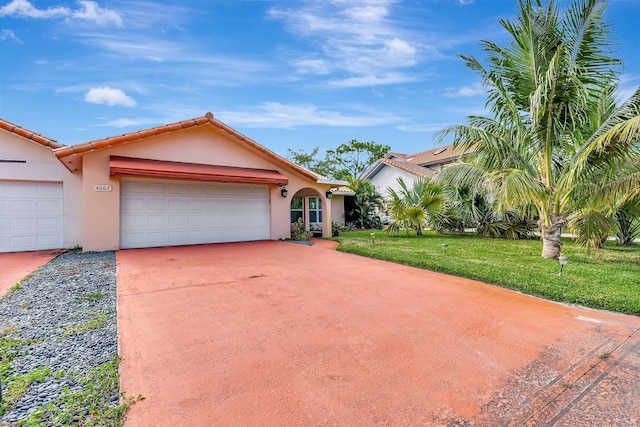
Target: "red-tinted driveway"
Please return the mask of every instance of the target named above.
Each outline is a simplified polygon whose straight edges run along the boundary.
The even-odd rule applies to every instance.
[[[158,426],[377,425],[463,425],[467,419],[477,425],[537,424],[576,425],[634,425],[640,418],[638,374],[640,370],[639,318],[568,307],[467,280],[333,251],[325,241],[312,247],[283,242],[260,242],[119,251],[117,255],[122,389],[131,395],[143,394],[146,398],[133,406],[127,418],[127,426]]]
[[[50,250],[48,251],[24,252],[0,253],[0,297],[4,295],[8,290],[22,279],[34,271],[54,258],[63,251],[57,250]]]

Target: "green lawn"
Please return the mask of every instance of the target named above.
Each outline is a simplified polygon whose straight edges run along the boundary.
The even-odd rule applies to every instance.
[[[541,258],[542,243],[539,239],[521,240],[508,240],[481,238],[474,235],[444,235],[428,232],[422,237],[401,235],[392,238],[379,230],[375,230],[375,243],[371,242],[371,231],[342,232],[336,240],[340,242],[338,250],[473,279],[556,301],[636,315],[640,315],[640,244],[629,247],[618,247],[612,242],[603,249],[588,253],[575,246],[571,240],[564,240],[563,255],[570,257],[570,262],[565,266],[563,276],[559,277],[559,262]],[[442,249],[442,243],[449,245],[445,254]]]

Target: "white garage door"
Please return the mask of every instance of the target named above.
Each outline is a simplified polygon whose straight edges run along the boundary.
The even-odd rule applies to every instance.
[[[0,252],[10,252],[55,249],[63,247],[63,187],[61,183],[0,181]]]
[[[250,185],[148,180],[121,180],[121,248],[132,248],[259,240],[270,239],[269,203],[268,187],[264,185]]]

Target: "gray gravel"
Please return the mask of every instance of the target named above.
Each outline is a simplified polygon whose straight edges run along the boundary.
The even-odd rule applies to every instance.
[[[49,367],[54,375],[48,376],[44,382],[33,384],[20,399],[13,410],[2,416],[0,424],[11,424],[25,418],[38,407],[56,401],[66,387],[72,392],[81,390],[81,386],[69,374],[74,373],[85,374],[93,368],[112,361],[117,354],[116,291],[116,265],[114,252],[84,253],[74,250],[62,254],[38,270],[21,284],[20,288],[11,292],[0,300],[0,332],[16,330],[4,337],[26,340],[37,340],[32,344],[23,348],[25,354],[13,360],[9,376],[20,373],[26,374],[38,368]],[[96,329],[82,330],[86,325],[106,314],[106,322]],[[117,389],[111,399],[117,404]],[[56,378],[55,373],[62,370],[66,373]],[[2,392],[6,394],[6,384],[2,384]]]

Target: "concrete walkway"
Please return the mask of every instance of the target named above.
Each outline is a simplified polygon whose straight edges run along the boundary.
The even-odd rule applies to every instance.
[[[0,253],[0,297],[4,296],[8,290],[25,277],[63,252],[60,250],[51,250],[47,251],[23,252],[4,253]]]
[[[410,425],[638,425],[640,418],[640,332],[640,318],[570,307],[541,300],[485,284],[334,251],[332,242],[309,246],[272,241],[118,251],[118,319],[121,355],[121,388],[131,395],[143,394],[146,398],[134,405],[128,415],[126,426]]]

